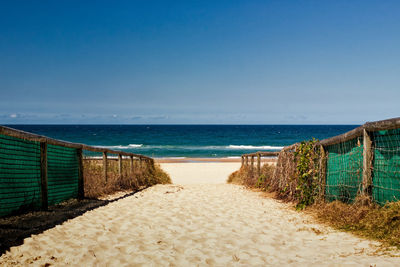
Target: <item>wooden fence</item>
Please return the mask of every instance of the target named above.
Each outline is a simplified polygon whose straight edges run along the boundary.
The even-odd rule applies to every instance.
[[[395,118],[391,119],[372,122],[368,122],[361,126],[349,132],[330,138],[320,141],[319,143],[323,161],[321,163],[321,173],[322,179],[326,181],[327,177],[327,162],[329,158],[329,147],[335,145],[344,143],[352,140],[356,138],[361,138],[362,148],[363,146],[362,155],[362,185],[361,190],[362,194],[370,195],[372,192],[371,187],[373,186],[373,182],[372,178],[373,172],[376,144],[375,146],[373,135],[378,131],[383,131],[392,130],[400,128],[400,118]],[[398,144],[393,143],[394,152],[398,151]]]
[[[319,178],[321,185],[323,195],[329,200],[333,200],[337,199],[352,202],[358,194],[370,196],[377,202],[383,204],[388,201],[395,201],[400,200],[400,118],[391,119],[373,122],[368,122],[363,125],[343,134],[317,142],[316,147],[319,151],[320,155],[319,170]],[[293,173],[287,172],[283,172],[278,168],[285,169],[293,169],[293,163],[281,159],[294,152],[301,143],[297,143],[292,145],[285,147],[279,152],[260,152],[242,155],[242,166],[248,166],[250,157],[251,160],[250,166],[254,169],[254,158],[257,158],[257,167],[258,173],[260,168],[260,158],[263,156],[275,156],[279,153],[277,166],[273,179],[286,181],[283,183],[275,183],[282,184],[282,188],[277,188],[282,191],[288,183],[287,181],[293,181],[293,177],[274,177],[276,176],[293,175]]]
[[[266,157],[277,157],[279,154],[279,152],[254,152],[256,153],[243,154],[241,157],[241,163],[242,167],[244,166],[248,167],[249,165],[249,158],[250,160],[250,165],[251,169],[254,169],[254,165],[255,157],[257,160],[257,174],[260,175],[261,169],[261,158]]]
[[[122,174],[122,163],[123,157],[130,159],[132,171],[134,166],[133,161],[137,160],[142,164],[147,164],[154,169],[154,161],[152,158],[137,154],[82,144],[67,142],[6,127],[0,125],[0,205],[0,216],[5,215],[21,208],[20,206],[30,204],[27,199],[32,202],[40,203],[40,208],[46,210],[49,203],[49,166],[54,168],[50,171],[50,176],[55,177],[53,180],[68,172],[72,172],[76,173],[78,177],[77,188],[77,198],[80,199],[84,198],[84,188],[83,161],[84,160],[83,151],[102,152],[104,182],[107,181],[107,163],[109,159],[108,154],[113,154],[117,156],[120,178]],[[55,195],[60,194],[55,188],[52,192],[55,196],[52,205],[63,200]],[[68,156],[72,163],[68,166],[62,162],[64,156]],[[57,186],[67,188],[69,182],[65,182],[67,185],[61,183]],[[38,186],[36,191],[28,187],[29,185]],[[40,179],[40,186],[36,185]],[[59,170],[56,166],[60,166]]]

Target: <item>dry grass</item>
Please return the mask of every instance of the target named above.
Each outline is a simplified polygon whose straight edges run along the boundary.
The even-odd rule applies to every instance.
[[[268,181],[270,181],[274,172],[275,167],[267,163],[262,166],[260,171],[260,175],[257,175],[257,171],[249,166],[243,166],[237,171],[231,174],[228,178],[227,182],[230,183],[244,185],[250,188],[257,188],[261,189],[266,190],[268,186]]]
[[[241,185],[244,184],[244,181],[249,174],[249,168],[245,166],[243,166],[237,171],[236,171],[229,175],[228,179],[227,180],[228,183],[239,184]]]
[[[394,202],[388,203],[384,206],[380,206],[376,204],[358,198],[353,204],[348,204],[338,201],[327,203],[319,203],[307,208],[307,212],[312,215],[320,221],[340,230],[349,231],[363,237],[365,237],[377,240],[387,245],[394,246],[400,248],[400,202]]]
[[[312,194],[315,194],[317,198],[321,197],[320,191],[323,191],[322,187],[323,183],[320,181],[317,182],[317,188],[309,188],[312,184],[309,182],[302,181],[305,179],[300,179],[301,175],[299,172],[298,165],[304,163],[304,156],[298,154],[299,146],[301,149],[301,144],[297,144],[290,150],[282,150],[279,154],[277,163],[274,171],[265,182],[265,187],[268,191],[276,193],[276,195],[280,200],[289,201],[300,203]],[[318,164],[319,154],[318,150],[313,150],[307,155],[308,163],[307,175],[314,177],[314,176],[319,177],[319,168]]]
[[[319,221],[339,230],[351,232],[359,236],[377,240],[388,246],[395,246],[400,248],[400,202],[393,202],[389,203],[384,206],[380,206],[372,202],[370,198],[358,196],[353,204],[346,204],[339,201],[335,201],[328,203],[320,201],[306,208],[306,212],[314,217]],[[268,197],[291,201],[296,204],[295,192],[296,188],[294,153],[288,152],[279,157],[276,169],[274,166],[264,165],[260,176],[255,175],[256,169],[252,170],[250,166],[244,166],[239,170],[231,174],[226,182],[243,185],[249,188],[262,190],[268,192]]]
[[[294,151],[281,151],[279,154],[276,170],[268,183],[268,189],[276,192],[278,197],[281,199],[289,201],[295,201],[296,190],[298,183],[296,172],[297,163],[296,163]]]
[[[123,190],[137,190],[141,188],[151,186],[160,183],[164,184],[167,183],[171,183],[170,177],[162,170],[158,164],[152,165],[144,163],[140,164],[138,161],[134,161],[133,172],[130,164],[130,160],[122,160],[122,172],[119,178],[118,161],[114,160],[108,160],[108,164],[107,181],[105,181],[103,174],[103,163],[101,159],[84,159],[84,183],[85,197],[90,198],[95,198]]]

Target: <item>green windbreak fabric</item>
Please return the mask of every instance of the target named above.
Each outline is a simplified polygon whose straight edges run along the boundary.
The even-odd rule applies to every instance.
[[[77,150],[72,148],[67,148],[59,146],[52,145],[48,145],[47,149],[48,165],[48,204],[51,205],[56,204],[68,199],[72,198],[76,198],[78,193],[78,173],[79,168]]]
[[[392,130],[379,131],[371,133],[374,141],[373,179],[373,187],[372,192],[374,200],[380,204],[384,204],[388,201],[396,201],[400,200],[400,129],[396,129]]]
[[[7,215],[15,211],[23,209],[34,209],[40,207],[41,195],[40,162],[40,143],[36,142],[28,141],[4,135],[0,135],[0,216]]]
[[[363,156],[363,149],[362,138],[360,137],[342,143],[329,146],[326,148],[328,153],[327,164],[326,191],[326,198],[328,201],[339,200],[346,202],[352,202],[361,188],[362,180]]]

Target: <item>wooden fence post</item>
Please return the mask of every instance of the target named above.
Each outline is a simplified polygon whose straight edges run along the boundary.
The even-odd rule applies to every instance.
[[[120,154],[118,154],[118,167],[119,179],[123,178],[122,177],[122,155]]]
[[[131,175],[132,177],[134,173],[134,169],[133,156],[130,156],[130,167]]]
[[[77,149],[78,161],[78,199],[81,200],[84,198],[84,183],[83,164],[83,153],[82,149]]]
[[[260,176],[261,174],[261,157],[260,153],[257,153],[257,175]]]
[[[45,142],[41,142],[40,145],[40,167],[41,187],[41,207],[44,211],[48,209],[48,172],[47,151],[47,143]]]
[[[251,158],[251,169],[253,172],[254,166],[254,155],[252,155]]]
[[[146,169],[148,167],[148,163],[147,159],[143,159],[145,158],[141,159],[141,163],[142,169]]]
[[[241,167],[245,166],[244,165],[244,156],[241,156]]]
[[[362,194],[367,195],[371,195],[372,191],[371,189],[372,183],[372,161],[373,155],[372,146],[372,142],[370,134],[364,129],[363,132],[363,172],[362,176],[363,180]]]
[[[148,159],[145,160],[146,164],[146,168],[148,169],[152,169],[152,161]]]
[[[249,164],[248,161],[248,156],[245,156],[245,164],[247,168]]]
[[[107,161],[107,152],[103,152],[103,174],[105,183],[107,183],[108,179],[107,174],[107,169],[108,168],[107,164],[108,166]]]
[[[320,190],[319,194],[321,198],[323,198],[325,194],[326,182],[326,173],[327,155],[324,146],[320,145],[320,163],[319,161],[320,167]]]

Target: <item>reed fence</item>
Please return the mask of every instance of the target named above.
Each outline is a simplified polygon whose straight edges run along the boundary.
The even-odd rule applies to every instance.
[[[318,194],[328,201],[339,200],[350,204],[359,196],[365,196],[382,205],[387,202],[400,200],[400,118],[391,119],[373,122],[369,122],[346,133],[316,142],[314,149],[319,158],[319,166],[315,166],[315,170],[309,170],[318,172]],[[295,155],[300,143],[285,147],[279,152],[276,168],[269,184],[273,186],[273,190],[277,191],[288,198],[295,198],[297,187],[297,179],[296,174],[297,160]],[[254,158],[257,157],[257,168],[259,172],[259,163],[263,153],[255,153],[242,155],[242,166],[248,166],[249,157],[251,161],[250,166],[254,168]],[[273,152],[267,152],[266,156],[271,156]]]
[[[0,217],[24,210],[46,209],[51,206],[72,198],[83,199],[85,195],[85,186],[90,187],[86,178],[95,174],[87,172],[102,169],[96,179],[102,180],[105,186],[111,175],[117,173],[119,179],[125,175],[134,178],[135,169],[145,167],[149,169],[154,169],[154,162],[152,158],[137,154],[80,144],[67,142],[46,137],[6,127],[0,125]],[[98,168],[88,168],[84,167],[86,161],[94,161]],[[147,181],[138,181],[136,175],[134,182],[139,187],[145,185]],[[117,172],[110,173],[109,168],[117,163]],[[91,156],[96,153],[101,155],[100,159],[95,159]],[[113,158],[108,156],[111,154],[116,156]]]

